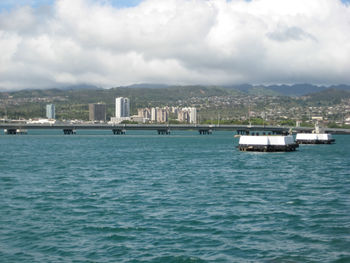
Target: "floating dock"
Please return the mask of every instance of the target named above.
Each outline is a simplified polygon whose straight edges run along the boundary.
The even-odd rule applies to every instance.
[[[335,142],[335,139],[333,139],[331,134],[321,133],[309,133],[311,134],[305,133],[298,133],[296,136],[296,143],[301,144],[331,144]]]
[[[313,133],[297,133],[296,138],[296,143],[301,144],[331,144],[335,142],[335,139],[333,139],[331,134],[327,133],[324,132],[324,129],[322,129],[322,133],[318,122],[315,123],[315,129],[311,132]]]
[[[246,151],[269,152],[286,152],[295,151],[299,145],[294,141],[294,137],[291,135],[283,136],[285,135],[264,135],[260,136],[246,135],[242,135],[240,138],[238,148],[241,151]]]

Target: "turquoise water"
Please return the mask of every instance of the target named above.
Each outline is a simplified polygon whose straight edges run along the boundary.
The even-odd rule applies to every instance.
[[[335,136],[336,145],[303,145],[296,152],[284,153],[255,153],[239,152],[235,147],[237,141],[230,132],[216,132],[212,135],[201,136],[194,132],[175,132],[169,136],[159,136],[153,132],[129,132],[124,136],[115,136],[108,132],[87,131],[65,136],[59,132],[45,131],[32,131],[28,136],[0,136],[0,262],[350,262],[350,136]]]

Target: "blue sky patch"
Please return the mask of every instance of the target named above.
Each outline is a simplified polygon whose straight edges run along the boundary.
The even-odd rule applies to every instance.
[[[51,5],[56,1],[54,0],[15,0],[17,1],[9,0],[1,0],[0,3],[0,11],[13,9],[14,8],[24,6],[31,6],[35,8],[36,7],[44,5]],[[94,1],[104,3],[109,3],[114,6],[120,8],[136,6],[143,1],[141,0],[92,0]]]
[[[17,1],[11,0],[1,0],[0,3],[0,12],[5,10],[9,10],[17,7],[24,6],[31,6],[35,8],[36,7],[44,5],[51,5],[56,1],[54,0],[15,0]],[[116,7],[120,8],[131,7],[136,6],[142,2],[144,0],[88,0],[90,1],[94,1],[104,3],[109,3]],[[350,0],[340,0],[345,3],[350,3]],[[227,1],[231,1],[233,0],[229,0]],[[251,0],[246,0],[249,1]]]

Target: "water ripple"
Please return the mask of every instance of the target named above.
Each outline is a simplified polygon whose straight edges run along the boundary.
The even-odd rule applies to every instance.
[[[191,132],[182,132],[169,136],[158,136],[148,132],[135,132],[127,136],[91,135],[63,136],[55,135],[0,136],[0,147],[0,262],[257,262],[350,262],[350,146],[350,138],[346,136],[336,136],[336,145],[302,146],[294,153],[239,153],[235,147],[237,141],[229,132],[218,132],[211,136],[199,136]]]

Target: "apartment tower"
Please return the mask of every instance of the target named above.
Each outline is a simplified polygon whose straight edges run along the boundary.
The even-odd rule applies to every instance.
[[[96,104],[89,104],[89,120],[92,121],[106,121],[106,104],[100,103]]]
[[[47,105],[46,106],[46,117],[49,119],[55,119],[55,105],[53,104],[49,104]]]
[[[118,97],[117,99],[116,97],[116,104],[115,117],[118,118],[130,117],[130,100],[127,98],[122,97]]]

